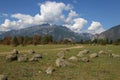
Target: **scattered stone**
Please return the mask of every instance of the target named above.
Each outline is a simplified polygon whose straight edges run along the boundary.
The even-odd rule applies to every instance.
[[[97,53],[93,53],[88,56],[91,58],[95,58],[99,56]]]
[[[41,54],[34,54],[32,58],[29,59],[29,61],[37,61],[42,58],[43,58]]]
[[[40,54],[34,54],[33,56],[34,58],[38,58],[39,59],[44,57]]]
[[[30,54],[34,54],[36,52],[34,50],[30,50],[29,52]]]
[[[97,53],[99,54],[104,54],[106,53],[102,50]]]
[[[56,61],[56,66],[59,67],[64,67],[69,65],[69,62],[61,58],[58,58]]]
[[[36,58],[33,58],[33,57],[29,59],[30,62],[34,61],[38,61],[40,59]]]
[[[18,62],[27,62],[28,61],[28,57],[25,55],[21,55],[23,56],[18,57]]]
[[[0,75],[0,80],[8,80],[7,76],[4,75]]]
[[[112,53],[111,55],[110,53],[110,57],[116,58],[120,58],[120,55]]]
[[[67,60],[72,61],[78,61],[78,58],[74,56],[71,57]]]
[[[50,68],[49,66],[45,72],[48,74],[52,74],[55,70],[54,68],[50,66]]]
[[[84,49],[86,50],[81,51],[76,55],[79,57],[83,57],[84,55],[89,53],[89,50]]]
[[[17,60],[18,58],[17,54],[8,54],[10,55],[6,56],[6,61],[10,61],[9,62]]]
[[[64,51],[60,51],[57,55],[58,58],[60,58],[64,59],[65,57],[65,52]]]
[[[81,57],[81,61],[85,62],[89,62],[90,61],[87,57],[83,57],[82,59]]]
[[[13,54],[18,55],[19,54],[18,50],[14,49],[12,53]]]
[[[82,51],[84,55],[85,54],[88,54],[90,51],[86,49]]]
[[[83,57],[84,55],[81,51],[76,55],[79,57]]]

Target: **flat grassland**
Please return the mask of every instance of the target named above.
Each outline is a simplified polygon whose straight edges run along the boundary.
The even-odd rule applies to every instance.
[[[10,46],[0,45],[0,74],[3,74],[8,76],[8,80],[120,80],[120,58],[112,58],[105,54],[101,54],[99,57],[89,60],[91,61],[86,63],[79,61],[70,63],[73,65],[69,66],[59,68],[57,66],[56,68],[55,61],[57,58],[57,53],[65,49],[69,50],[65,55],[66,59],[66,61],[69,57],[77,55],[79,51],[86,49],[87,49],[90,51],[90,55],[92,53],[98,52],[101,50],[105,51],[110,49],[111,53],[119,54],[120,56],[120,46],[110,45],[103,46],[99,45],[95,46],[85,45],[74,44],[76,45],[39,45],[35,46],[31,45],[23,47],[22,46],[14,47]],[[37,62],[20,62],[16,61],[10,62],[6,62],[5,57],[6,55],[10,54],[10,52],[14,49],[18,49],[16,50],[20,51],[20,54],[28,54],[29,50],[33,49],[37,53],[43,54],[43,59],[41,59]],[[49,66],[54,66],[56,70],[55,72],[54,72],[50,75],[46,74],[45,71]]]

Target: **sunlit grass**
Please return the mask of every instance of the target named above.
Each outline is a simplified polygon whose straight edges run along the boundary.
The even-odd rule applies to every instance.
[[[21,51],[29,50],[33,49],[34,50],[38,53],[42,53],[44,56],[43,55],[43,59],[39,60],[39,62],[16,62],[18,61],[10,62],[6,62],[5,60],[5,56],[0,56],[0,74],[4,74],[8,75],[9,80],[120,80],[120,59],[116,58],[112,58],[107,55],[101,55],[97,58],[92,59],[89,63],[84,63],[80,61],[76,62],[71,62],[72,64],[73,65],[61,68],[57,68],[55,65],[55,61],[57,58],[56,56],[59,51],[61,51],[57,49],[60,48],[66,48],[75,46],[79,46],[77,45],[41,45],[35,46],[31,45],[23,47],[22,46],[14,47],[10,46],[6,46],[0,45],[0,53],[4,52],[8,52],[13,51],[11,50],[15,48]],[[119,54],[120,56],[120,46],[111,45],[103,46],[99,45],[95,46],[85,45],[81,45],[83,46],[82,48],[70,49],[70,51],[65,54],[67,60],[70,56],[76,56],[80,50],[87,49],[91,52],[90,53],[98,52],[98,51],[102,50],[106,51],[107,50],[111,50],[112,53]],[[47,75],[45,72],[46,68],[51,65],[55,67],[56,71],[51,75]],[[25,52],[21,53],[24,54],[24,53]]]

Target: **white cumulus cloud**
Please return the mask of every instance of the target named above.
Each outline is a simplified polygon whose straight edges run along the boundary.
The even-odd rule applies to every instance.
[[[76,18],[72,21],[74,21],[73,25],[65,25],[73,31],[77,33],[81,33],[82,32],[82,28],[87,24],[87,20],[86,20],[82,18]]]
[[[101,23],[96,21],[92,21],[92,22],[89,28],[88,27],[88,32],[94,34],[98,33],[98,34],[104,31],[105,31],[105,30],[101,24]]]
[[[87,24],[88,21],[85,19],[78,16],[80,15],[73,10],[73,6],[72,6],[69,4],[65,4],[61,2],[57,2],[53,1],[54,2],[48,1],[47,1],[44,3],[39,4],[40,8],[40,13],[33,15],[35,16],[28,15],[30,14],[26,14],[16,13],[11,15],[10,17],[15,19],[16,20],[5,19],[4,23],[0,24],[0,31],[3,31],[15,29],[20,29],[29,27],[35,25],[43,24],[44,23],[56,24],[60,25],[64,25],[73,31],[79,33],[81,32],[83,27]],[[92,22],[91,26],[87,29],[90,31],[94,31],[95,30],[96,32],[100,32],[104,30],[101,26],[103,26],[98,22]],[[99,29],[99,31],[96,30]]]

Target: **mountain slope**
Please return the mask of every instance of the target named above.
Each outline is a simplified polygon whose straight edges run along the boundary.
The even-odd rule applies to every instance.
[[[106,31],[101,33],[98,37],[100,40],[100,38],[105,39],[115,40],[120,39],[120,25],[113,27]]]
[[[27,36],[31,37],[35,34],[39,34],[41,36],[48,35],[52,35],[55,41],[57,41],[61,40],[66,39],[66,38],[71,40],[74,41],[80,41],[81,39],[85,40],[89,40],[92,36],[92,35],[87,33],[81,34],[79,34],[75,33],[66,27],[62,26],[54,25],[47,24],[43,24],[41,25],[33,26],[31,27],[19,30],[12,30],[4,33],[0,35],[1,39],[2,38],[9,34],[11,36]]]

